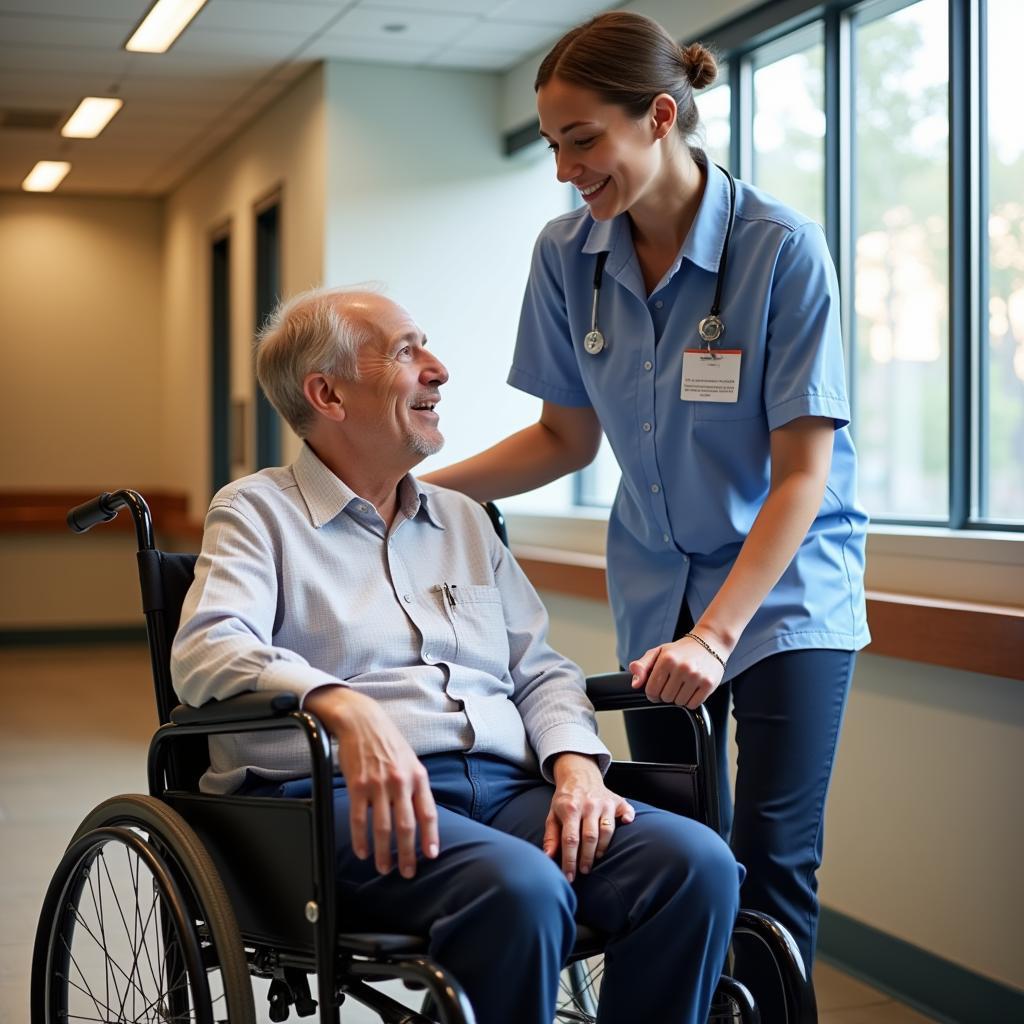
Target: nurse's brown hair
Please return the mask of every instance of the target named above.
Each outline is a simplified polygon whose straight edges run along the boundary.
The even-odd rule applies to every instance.
[[[566,33],[555,45],[541,63],[535,81],[535,92],[556,77],[567,83],[591,90],[605,103],[618,105],[635,120],[647,113],[654,98],[661,93],[670,94],[678,105],[677,125],[684,138],[692,136],[700,123],[692,91],[710,85],[717,76],[717,63],[713,54],[699,42],[681,48],[658,23],[642,15],[619,11],[599,15]]]

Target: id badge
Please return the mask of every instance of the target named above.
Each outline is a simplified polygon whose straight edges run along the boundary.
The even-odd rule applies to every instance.
[[[680,398],[685,401],[736,403],[738,397],[742,350],[712,350],[704,349],[684,350]]]

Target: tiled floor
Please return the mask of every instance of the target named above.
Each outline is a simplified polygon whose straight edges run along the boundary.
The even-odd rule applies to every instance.
[[[45,888],[66,843],[78,823],[96,803],[119,792],[145,792],[145,756],[149,737],[156,725],[147,652],[140,647],[0,651],[0,987],[0,1024],[24,1024],[28,1019],[28,984],[32,939]],[[827,965],[821,964],[814,971],[822,1024],[926,1024],[929,1019]],[[342,1015],[346,1024],[367,1024],[376,1019],[356,1007]],[[258,1009],[265,1014],[265,1002],[258,998]]]

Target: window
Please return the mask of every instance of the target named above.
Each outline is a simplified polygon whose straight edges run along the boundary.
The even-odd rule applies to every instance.
[[[697,105],[703,132],[704,149],[711,160],[726,168],[730,166],[730,152],[731,124],[730,120],[731,92],[728,77],[729,73],[727,65],[723,64],[719,66],[719,74],[714,85],[697,95]]]
[[[983,313],[982,347],[979,491],[979,519],[1024,522],[1024,121],[1019,110],[1019,40],[1024,32],[1024,9],[1018,0],[988,0],[985,42],[988,57],[984,87],[987,104],[987,203],[984,212],[987,219],[985,272],[987,284]]]
[[[1024,31],[1024,5],[1016,0],[788,0],[758,7],[706,37],[729,67],[717,86],[698,96],[708,151],[715,160],[823,224],[840,274],[854,436],[860,455],[860,494],[875,522],[972,528],[1024,529],[1024,180],[1024,119],[1019,115],[1017,42]],[[581,504],[610,505],[619,473],[606,447],[594,465],[580,476],[575,495]]]
[[[948,196],[948,61],[946,0],[926,0],[880,16],[877,6],[864,8],[853,17],[854,121],[853,171],[854,231],[852,346],[855,352],[856,408],[854,427],[860,459],[860,498],[874,515],[944,521],[949,511],[948,419],[949,415]]]
[[[825,128],[822,30],[818,23],[755,51],[751,59],[753,70],[753,165],[752,182],[818,223],[824,223],[824,144]]]

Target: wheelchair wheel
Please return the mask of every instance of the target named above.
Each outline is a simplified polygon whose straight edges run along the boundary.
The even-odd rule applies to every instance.
[[[564,969],[561,976],[558,1006],[555,1019],[566,1024],[591,1024],[596,1020],[601,982],[604,968],[604,958],[600,955],[573,962]]]
[[[31,991],[33,1024],[65,1024],[71,1020],[150,1024],[215,1024],[225,1021],[253,1024],[255,1017],[248,967],[234,914],[210,857],[183,819],[169,807],[148,796],[130,795],[112,798],[97,807],[78,828],[51,881],[39,920],[33,957]]]

